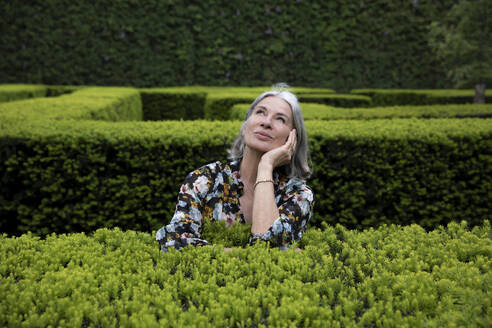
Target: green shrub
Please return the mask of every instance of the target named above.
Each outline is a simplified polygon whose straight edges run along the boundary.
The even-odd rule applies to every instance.
[[[231,114],[230,113],[231,108],[236,104],[245,103],[251,104],[259,95],[255,93],[230,94],[217,94],[208,95],[207,102],[205,108],[205,118],[209,120],[228,120]]]
[[[492,249],[490,224],[486,221],[482,226],[469,229],[466,225],[453,223],[429,232],[416,225],[402,227],[393,225],[361,231],[348,230],[340,225],[319,230],[307,230],[302,242],[303,251],[268,249],[262,244],[237,248],[230,252],[224,252],[220,244],[210,247],[187,247],[181,252],[160,253],[153,235],[141,232],[100,229],[91,234],[51,235],[42,240],[30,234],[15,238],[0,236],[0,325],[6,327],[58,326],[149,327],[363,327],[378,326],[401,327],[487,327],[492,319],[490,289],[492,278]]]
[[[144,120],[150,120],[154,121],[170,119],[180,120],[178,119],[190,120],[204,118],[211,120],[228,120],[230,108],[235,104],[242,103],[250,103],[258,96],[262,93],[271,89],[271,86],[259,87],[217,87],[193,86],[191,87],[177,87],[142,89],[138,89],[141,93],[144,112]],[[299,95],[307,94],[307,97],[322,97],[334,93],[332,89],[294,87],[289,90]],[[355,98],[358,96],[350,96],[349,97]]]
[[[234,224],[228,227],[226,225],[225,221],[211,221],[213,222],[208,222],[203,225],[201,234],[202,238],[206,240],[211,244],[219,244],[223,245],[227,247],[243,247],[248,245],[251,234],[251,224]]]
[[[433,90],[427,93],[428,104],[468,104],[473,103],[474,99],[475,91],[473,90]],[[485,99],[486,103],[492,103],[492,97],[486,95]]]
[[[372,101],[372,106],[387,106],[410,105],[421,105],[444,104],[469,104],[473,103],[474,97],[474,90],[414,90],[404,89],[400,90],[396,89],[356,89],[351,91],[352,94],[365,95],[371,97]],[[486,102],[490,103],[492,98],[486,96]]]
[[[148,231],[168,221],[172,213],[179,185],[189,171],[213,160],[224,158],[224,145],[230,143],[237,129],[229,123],[191,122],[123,122],[116,124],[108,122],[85,121],[75,122],[68,120],[53,121],[41,120],[35,122],[27,129],[11,125],[0,137],[0,171],[5,173],[0,189],[0,231],[35,231],[42,234],[67,231],[90,231],[99,226],[117,226]]]
[[[192,3],[171,1],[147,0],[145,4],[135,5],[135,0],[103,1],[92,2],[78,1],[68,4],[60,0],[32,1],[4,1],[0,24],[2,57],[0,61],[0,83],[14,83],[18,82],[72,85],[111,85],[145,87],[154,87],[176,85],[261,85],[284,81],[297,85],[330,87],[335,89],[360,88],[367,86],[382,88],[410,87],[443,88],[447,83],[443,69],[426,41],[430,23],[444,16],[457,0],[427,1],[404,1],[382,0],[337,2],[333,1],[278,1],[266,4],[264,0],[234,1],[204,0]]]
[[[0,104],[0,170],[2,177],[0,188],[0,231],[15,233],[33,231],[42,235],[52,232],[91,231],[99,227],[114,227],[150,231],[168,222],[173,213],[178,187],[188,172],[209,162],[226,159],[226,150],[239,130],[240,122],[173,121],[161,122],[142,122],[142,107],[139,90],[127,88],[83,88],[70,94],[54,98],[31,99]],[[473,226],[492,214],[490,195],[492,189],[491,140],[491,119],[395,119],[363,121],[349,120],[325,121],[306,121],[315,173],[310,183],[316,195],[316,215],[311,223],[319,227],[324,220],[331,224],[341,223],[350,228],[375,226],[385,223],[411,224],[416,222],[428,229],[455,220],[467,219]]]
[[[30,99],[26,100],[0,104],[0,118],[5,122],[10,121],[18,121],[21,125],[20,130],[30,130],[24,125],[29,124],[37,124],[41,120],[46,122],[64,120],[70,119],[75,120],[94,120],[115,121],[142,120],[142,104],[140,99],[140,95],[136,89],[127,88],[93,87],[86,88],[82,88],[70,94],[66,94],[58,97]]]
[[[46,85],[47,91],[46,97],[57,97],[62,95],[69,94],[81,89],[87,88],[87,86],[74,86],[54,85]]]
[[[142,99],[143,113],[144,120],[156,121],[167,120],[177,120],[181,119],[188,120],[203,119],[204,115],[204,109],[206,98],[206,93],[193,91],[193,89],[185,88],[175,90],[161,89],[140,89],[139,91]]]
[[[15,84],[0,84],[0,103],[5,102],[20,100],[31,98],[45,97],[47,95],[48,91],[46,86],[42,85]]]
[[[205,109],[205,118],[211,120],[230,120],[232,107],[237,104],[251,104],[261,93],[270,89],[269,87],[260,92],[251,90],[236,88],[225,89],[209,93]],[[334,95],[332,90],[326,89],[292,88],[291,91],[297,94],[299,101],[307,101],[316,102],[324,104],[336,104],[341,106],[345,105],[358,106],[362,106],[370,101],[370,97],[349,95]]]
[[[15,101],[33,98],[48,97],[56,97],[65,94],[71,93],[77,90],[83,89],[87,86],[69,86],[47,85],[18,84],[17,84],[0,84],[0,102]]]
[[[300,94],[299,97],[299,101],[302,102],[317,103],[329,105],[337,107],[367,107],[371,105],[371,98],[366,96],[361,95],[339,94],[328,95],[310,94]]]
[[[307,103],[301,103],[301,109],[305,120],[340,120],[355,119],[359,120],[380,119],[407,118],[463,118],[467,117],[488,118],[492,117],[492,105],[438,105],[416,106],[395,106],[368,108],[338,108],[321,104]],[[232,107],[230,117],[231,120],[244,120],[248,109],[250,105],[244,104],[237,104]]]
[[[394,120],[311,121],[305,122],[308,128],[315,175],[311,183],[315,190],[317,219],[333,224],[340,223],[349,227],[364,227],[388,223],[406,224],[417,223],[429,229],[452,220],[468,219],[475,224],[492,212],[490,201],[492,186],[492,158],[490,150],[492,145],[492,119],[392,119]]]
[[[115,123],[99,121],[45,120],[40,119],[17,125],[11,124],[0,131],[0,171],[4,172],[0,192],[0,231],[24,232],[30,230],[39,233],[74,231],[90,231],[98,227],[114,227],[150,231],[168,222],[172,216],[179,186],[188,172],[209,162],[226,159],[226,150],[239,130],[240,122],[175,121],[159,122],[127,122]],[[417,223],[428,228],[454,220],[467,219],[474,225],[492,213],[490,198],[492,170],[490,151],[492,135],[491,119],[435,119],[429,120],[396,119],[361,121],[306,121],[315,175],[308,184],[314,189],[316,200],[314,224],[319,226],[324,219],[330,224],[341,223],[349,227],[365,227],[388,223],[408,224]]]

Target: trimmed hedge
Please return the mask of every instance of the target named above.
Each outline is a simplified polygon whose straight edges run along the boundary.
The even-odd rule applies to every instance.
[[[151,231],[169,220],[172,214],[179,185],[189,171],[213,160],[224,158],[224,145],[230,143],[238,128],[232,127],[230,123],[192,122],[123,122],[116,124],[108,122],[82,121],[75,123],[68,120],[54,121],[41,120],[33,123],[28,129],[9,125],[0,136],[0,171],[3,175],[0,187],[0,231],[7,232],[32,230],[42,234],[53,232],[78,231],[90,231],[102,226],[110,227],[117,226],[144,231]]]
[[[2,127],[6,133],[14,127],[8,126],[7,122],[15,122],[21,126],[16,129],[23,131],[29,131],[28,125],[32,125],[42,124],[40,121],[48,122],[64,120],[89,120],[120,121],[138,121],[142,120],[142,105],[139,92],[135,89],[129,88],[107,87],[87,87],[66,95],[51,98],[31,99],[0,104],[0,117],[6,125]]]
[[[309,327],[487,327],[491,321],[492,246],[490,225],[487,221],[482,225],[471,230],[464,224],[453,223],[429,232],[416,225],[402,227],[393,225],[361,231],[351,231],[339,225],[320,230],[308,230],[302,241],[303,252],[268,249],[262,244],[235,249],[231,252],[224,252],[220,243],[212,247],[187,247],[181,252],[160,253],[153,235],[141,232],[100,229],[91,234],[51,235],[42,240],[29,234],[16,238],[0,237],[0,325],[7,327],[57,326],[148,327]]]
[[[75,231],[90,231],[98,227],[119,226],[128,229],[150,231],[169,221],[174,210],[178,187],[188,172],[207,163],[226,158],[226,150],[239,130],[240,122],[205,122],[201,121],[165,122],[123,122],[116,124],[102,121],[38,120],[26,125],[10,125],[2,130],[0,137],[0,171],[3,175],[0,193],[0,231],[9,232],[33,231],[40,233]],[[434,119],[428,120],[397,119],[362,121],[306,121],[315,174],[310,183],[316,195],[315,215],[312,224],[319,226],[323,220],[331,224],[341,223],[349,227],[365,227],[388,223],[408,224],[417,222],[428,229],[453,220],[468,219],[474,226],[492,213],[492,138],[491,119]]]
[[[32,83],[82,85],[120,85],[142,87],[181,85],[259,85],[283,81],[296,85],[329,87],[341,90],[374,86],[381,88],[421,87],[430,88],[441,88],[447,85],[443,69],[434,56],[426,40],[430,23],[444,16],[457,0],[425,1],[361,0],[343,1],[300,1],[282,0],[267,4],[263,0],[233,1],[202,0],[189,3],[172,1],[150,0],[138,5],[132,0],[86,2],[78,1],[69,4],[60,0],[14,1],[2,2],[0,78],[1,83]]]
[[[38,85],[16,84],[0,84],[0,102],[6,102],[19,100],[31,98],[45,97],[48,92],[47,87],[43,85]]]
[[[0,104],[0,218],[0,231],[15,233],[33,231],[40,233],[75,231],[90,231],[98,227],[114,227],[150,231],[168,222],[173,213],[178,187],[188,172],[207,163],[226,158],[226,150],[239,130],[240,122],[135,122],[109,123],[129,120],[138,121],[142,119],[142,107],[139,90],[127,88],[84,88],[71,94],[54,98],[34,99]],[[315,171],[315,175],[309,183],[313,188],[317,199],[313,224],[319,227],[324,220],[331,224],[341,223],[349,227],[367,227],[387,223],[409,224],[418,223],[427,229],[454,220],[466,219],[475,226],[492,213],[492,155],[492,124],[490,119],[457,119],[403,120],[395,119],[363,121],[310,121],[306,123]]]
[[[327,105],[331,105],[337,107],[367,107],[371,105],[371,98],[366,96],[345,94],[322,95],[312,94],[303,94],[299,95],[299,102],[319,103]]]
[[[235,95],[227,94],[214,94],[208,96],[207,101],[205,108],[205,118],[209,120],[228,120],[230,116],[230,111],[232,107],[236,104],[245,103],[251,104],[256,98],[260,94],[254,93],[244,93]]]
[[[474,100],[474,90],[414,90],[404,89],[400,90],[394,89],[356,89],[351,91],[352,94],[371,96],[372,102],[372,106],[384,106],[407,105],[422,105],[445,104],[471,104]],[[492,97],[486,97],[486,103],[492,103]]]
[[[48,85],[19,84],[0,84],[0,103],[2,102],[15,101],[33,98],[50,97],[55,97],[74,92],[74,91],[86,88],[86,86],[70,86]]]
[[[410,224],[417,223],[428,228],[454,220],[468,218],[475,224],[492,213],[491,195],[492,185],[492,119],[433,119],[427,120],[395,119],[393,120],[349,121],[340,120],[328,122],[310,121],[306,123],[311,141],[310,147],[316,175],[311,183],[314,188],[317,199],[316,211],[319,215],[313,223],[323,215],[323,220],[331,224],[341,223],[350,227],[364,227],[386,223]]]
[[[354,119],[358,120],[381,119],[406,118],[464,118],[468,117],[487,118],[492,118],[492,105],[439,105],[417,106],[395,106],[368,108],[337,108],[325,105],[310,103],[301,103],[301,109],[305,120],[335,120]],[[244,120],[249,106],[248,104],[237,104],[232,107],[230,118],[232,120]]]
[[[165,89],[140,89],[139,91],[141,95],[143,110],[143,114],[144,120],[150,121],[173,120],[177,120],[181,119],[188,120],[203,119],[204,115],[204,109],[206,98],[206,93],[192,92],[172,91]]]
[[[228,92],[217,92],[209,94],[205,110],[205,118],[211,120],[219,119],[224,120],[230,119],[232,107],[237,104],[247,103],[251,104],[260,93],[245,92],[232,94]],[[297,94],[298,98],[300,102],[310,102],[324,104],[329,104],[342,107],[357,107],[355,106],[365,107],[370,104],[370,98],[365,96],[334,94],[310,93],[309,92]]]
[[[216,87],[194,86],[192,87],[178,87],[162,88],[140,89],[144,111],[144,120],[150,120],[154,121],[170,119],[178,119],[191,120],[203,118],[210,120],[228,120],[230,108],[235,104],[240,103],[251,103],[257,96],[266,91],[271,89],[271,87]],[[335,92],[331,89],[294,87],[290,90],[299,95],[307,94],[310,97],[322,97]],[[354,99],[356,97],[348,95]]]

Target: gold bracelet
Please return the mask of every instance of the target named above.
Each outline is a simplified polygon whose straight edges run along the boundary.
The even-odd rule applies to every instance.
[[[256,183],[254,185],[254,189],[256,189],[256,186],[260,183],[269,182],[274,183],[274,181],[270,179],[266,179],[268,180],[262,180],[256,181]]]

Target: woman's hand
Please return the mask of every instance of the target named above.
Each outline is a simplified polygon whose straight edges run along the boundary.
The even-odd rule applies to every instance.
[[[296,148],[297,139],[296,134],[296,130],[292,129],[289,134],[289,135],[285,144],[277,148],[271,150],[262,155],[259,166],[265,165],[271,167],[272,171],[276,167],[284,165],[289,164]]]

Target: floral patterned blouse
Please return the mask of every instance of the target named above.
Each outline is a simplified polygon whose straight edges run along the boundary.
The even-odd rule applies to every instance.
[[[240,161],[224,163],[217,162],[206,165],[188,174],[180,190],[174,215],[170,223],[157,231],[156,238],[164,252],[170,247],[174,247],[178,250],[187,245],[209,245],[206,240],[201,239],[201,224],[211,220],[226,220],[226,226],[230,226],[237,221],[244,224],[246,222],[241,212],[239,199],[242,195],[244,186],[240,178],[239,167]],[[314,202],[313,192],[302,179],[284,177],[274,170],[273,174],[275,199],[280,215],[268,230],[263,234],[255,234],[250,237],[251,244],[259,240],[269,241],[270,245],[283,249],[288,248],[293,241],[300,240],[308,222],[312,217]]]

